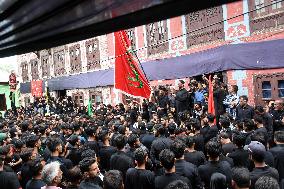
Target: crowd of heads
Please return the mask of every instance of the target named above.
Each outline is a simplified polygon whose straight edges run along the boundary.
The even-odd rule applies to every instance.
[[[216,76],[213,80],[213,91],[209,91],[208,85],[210,81],[205,76],[200,80],[192,79],[187,88],[182,80],[178,83],[178,89],[171,86],[161,86],[154,88],[150,99],[144,100],[134,99],[128,103],[121,103],[114,106],[101,103],[92,107],[91,115],[87,107],[81,106],[70,97],[55,99],[50,97],[46,99],[42,98],[26,107],[15,108],[6,112],[0,121],[0,171],[6,174],[6,179],[13,178],[11,188],[31,188],[36,183],[38,188],[51,186],[65,188],[103,188],[107,189],[138,188],[197,189],[254,188],[258,189],[273,188],[283,187],[284,169],[284,105],[283,100],[277,100],[254,106],[250,105],[248,97],[244,95],[238,96],[238,89],[236,85],[227,86]],[[208,112],[208,95],[213,92],[214,112]]]

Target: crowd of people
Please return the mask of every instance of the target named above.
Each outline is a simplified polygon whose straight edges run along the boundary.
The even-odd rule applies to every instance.
[[[212,83],[215,112],[208,112],[208,80],[205,76],[199,81],[192,78],[186,90],[184,81],[180,80],[177,89],[172,86],[161,86],[154,88],[150,99],[122,104],[118,104],[114,106],[101,103],[93,107],[91,116],[87,107],[80,106],[69,97],[62,98],[55,100],[51,97],[38,99],[27,107],[21,107],[8,110],[0,119],[0,189],[54,189],[58,188],[69,189],[87,189],[91,188],[116,189],[223,189],[231,188],[236,189],[275,189],[284,188],[284,100],[271,101],[264,105],[250,106],[248,96],[238,96],[238,89],[236,85],[227,86],[216,76]]]

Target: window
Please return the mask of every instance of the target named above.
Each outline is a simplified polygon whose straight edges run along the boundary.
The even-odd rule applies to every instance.
[[[221,6],[217,6],[219,7],[214,7],[198,11],[197,12],[193,12],[185,16],[186,26],[186,32],[188,33],[187,38],[187,46],[189,47],[191,46],[209,42],[219,40],[224,40],[225,37],[224,32],[223,11]]]
[[[270,81],[263,81],[262,84],[262,98],[265,99],[271,99],[271,85]]]
[[[53,54],[54,60],[54,74],[55,76],[59,76],[65,74],[65,54],[63,49],[55,52],[54,51],[54,56]]]
[[[273,0],[271,1],[272,5],[272,10],[278,9],[282,7],[282,0]]]
[[[279,99],[284,98],[284,73],[275,73],[275,74],[255,75],[254,77],[255,97],[255,103],[263,105],[265,100],[275,100]]]
[[[252,33],[272,28],[278,27],[284,24],[284,15],[283,13],[284,9],[282,5],[282,0],[255,0],[253,1],[249,1],[248,0],[250,13],[249,12],[250,22],[250,28]]]
[[[168,51],[169,47],[169,44],[167,40],[168,39],[168,35],[167,24],[166,20],[162,21],[156,22],[155,23],[151,23],[146,26],[146,32],[148,48],[148,56],[156,54],[161,53]]]
[[[42,73],[42,77],[49,77],[50,75],[50,71],[49,60],[49,56],[48,54],[46,55],[41,56],[41,63]]]
[[[90,70],[95,69],[99,69],[101,68],[100,61],[99,41],[97,38],[85,42],[86,51],[87,63],[87,69]]]
[[[82,71],[81,56],[81,54],[80,45],[79,44],[69,47],[70,59],[71,74],[72,73],[78,73]]]
[[[31,68],[32,81],[33,80],[38,80],[39,78],[38,63],[37,59],[32,59],[34,60],[30,60]]]
[[[92,104],[94,104],[99,105],[102,101],[103,103],[102,96],[102,92],[100,91],[90,91],[89,94],[90,94],[90,98],[92,102]]]
[[[278,80],[278,94],[280,95],[277,95],[281,98],[284,98],[284,80]]]
[[[25,82],[29,80],[28,71],[28,66],[27,62],[23,62],[22,64],[21,62],[22,72],[22,78],[23,82]]]
[[[259,14],[265,12],[264,4],[264,0],[255,0],[255,8],[257,13]]]
[[[84,105],[84,96],[82,92],[76,92],[78,93],[73,93],[72,95],[73,99],[77,105],[82,106],[80,105]]]

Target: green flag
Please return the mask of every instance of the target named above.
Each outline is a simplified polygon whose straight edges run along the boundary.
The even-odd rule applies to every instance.
[[[92,101],[93,100],[89,99],[88,108],[88,114],[90,117],[93,116],[92,107]]]

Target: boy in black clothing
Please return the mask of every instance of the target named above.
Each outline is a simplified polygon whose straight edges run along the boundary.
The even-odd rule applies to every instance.
[[[154,173],[148,170],[146,170],[146,164],[148,157],[146,150],[140,147],[141,148],[137,148],[134,152],[134,155],[135,163],[138,165],[134,168],[130,168],[127,170],[125,184],[125,188],[128,189],[133,189],[131,188],[140,189],[154,189],[155,187],[154,182],[155,178]]]
[[[183,141],[176,139],[173,143],[170,149],[171,149],[172,152],[174,152],[176,160],[175,162],[175,166],[176,172],[178,175],[187,177],[190,181],[192,188],[198,189],[202,189],[202,185],[198,172],[197,167],[191,163],[185,161],[184,157],[184,153],[186,146],[183,142]]]
[[[165,174],[161,176],[156,177],[155,180],[155,188],[158,189],[164,189],[167,185],[173,181],[177,180],[181,180],[190,185],[190,182],[186,177],[182,176],[178,176],[180,175],[176,174],[175,165],[175,156],[173,152],[168,149],[163,149],[165,150],[162,150],[159,156],[161,158],[159,158],[162,165],[165,169]]]
[[[227,183],[229,187],[231,183],[231,169],[230,164],[226,161],[220,161],[221,148],[221,144],[216,140],[212,139],[206,145],[206,149],[208,156],[209,154],[209,159],[207,163],[198,167],[199,174],[204,185],[204,188],[207,189],[210,187],[210,180],[213,173],[218,172],[224,174],[226,177]]]

